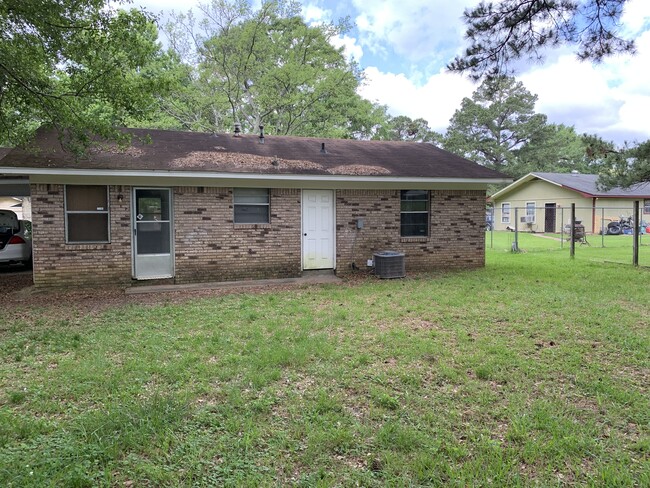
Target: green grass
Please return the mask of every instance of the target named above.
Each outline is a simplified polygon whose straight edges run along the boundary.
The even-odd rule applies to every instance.
[[[338,286],[198,299],[184,303],[114,307],[99,314],[59,313],[54,309],[16,311],[16,325],[0,331],[0,486],[116,486],[132,481],[134,486],[532,486],[650,486],[650,275],[647,270],[602,262],[597,248],[579,248],[582,258],[568,259],[568,249],[548,252],[533,248],[538,238],[527,236],[520,254],[504,252],[505,245],[489,251],[485,270],[430,274],[397,281],[361,280]]]
[[[587,244],[575,243],[575,259],[584,259],[596,262],[608,262],[622,264],[632,264],[633,254],[633,237],[627,235],[613,236],[587,235]],[[527,232],[519,232],[518,237],[519,249],[528,253],[559,253],[569,257],[570,244],[567,240],[567,235],[538,233],[534,235]],[[512,232],[494,232],[493,236],[488,232],[486,236],[486,244],[489,251],[510,252],[516,235]],[[646,267],[650,267],[650,235],[640,235],[639,264]]]

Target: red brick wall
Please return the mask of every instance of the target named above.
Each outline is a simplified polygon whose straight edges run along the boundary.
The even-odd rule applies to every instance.
[[[300,189],[271,189],[271,224],[233,224],[232,188],[175,187],[174,192],[175,282],[180,283],[299,276],[301,272],[301,216]],[[432,191],[430,235],[426,238],[400,238],[400,192],[396,190],[337,190],[336,198],[337,273],[344,274],[350,271],[353,262],[363,270],[374,251],[395,250],[405,252],[407,270],[478,267],[484,266],[484,235],[485,191]],[[65,245],[63,185],[32,185],[34,244],[34,279],[37,286],[101,284],[125,285],[131,283],[131,229],[130,204],[131,188],[127,186],[109,186],[111,234],[111,244]],[[356,218],[364,218],[364,229],[356,230]],[[123,200],[118,202],[117,195],[122,195]]]
[[[122,186],[109,186],[110,230],[110,244],[65,244],[64,185],[48,184],[31,184],[32,206],[34,273],[34,283],[38,287],[97,284],[122,285],[131,282],[130,201],[130,187]],[[123,201],[118,201],[117,195],[122,195]]]
[[[301,251],[300,190],[290,189],[271,189],[270,208],[270,224],[234,224],[233,219],[232,188],[215,188],[177,187],[174,192],[175,222],[176,283],[286,277],[300,276],[301,271]]]
[[[385,250],[404,252],[407,271],[447,268],[463,268],[480,267],[484,265],[485,191],[440,190],[430,191],[430,228],[428,237],[400,238],[400,190],[338,190],[337,195],[337,274],[343,274],[351,271],[353,261],[360,269],[366,269],[366,261],[373,258],[373,252]],[[356,222],[358,218],[364,219],[364,227],[357,231]]]

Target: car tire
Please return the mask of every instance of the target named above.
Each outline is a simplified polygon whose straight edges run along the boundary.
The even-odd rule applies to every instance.
[[[29,256],[31,257],[29,259],[22,262],[22,263],[27,270],[31,270],[33,267],[33,256]]]

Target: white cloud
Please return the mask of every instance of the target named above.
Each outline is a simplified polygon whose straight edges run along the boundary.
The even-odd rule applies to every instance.
[[[460,20],[464,7],[475,4],[477,0],[459,0],[452,2],[445,2],[425,0],[377,0],[370,2],[363,0],[351,0],[359,13],[355,20],[360,36],[359,43],[373,52],[387,55],[391,50],[401,57],[417,62],[447,55],[456,52],[461,44],[465,26]]]
[[[307,23],[318,23],[325,22],[329,20],[331,16],[331,12],[327,10],[321,8],[317,5],[309,3],[307,4],[303,4],[302,9],[302,16]]]
[[[463,97],[470,96],[475,87],[470,81],[460,75],[442,72],[428,78],[425,84],[419,86],[402,74],[385,73],[374,67],[370,67],[365,69],[366,83],[358,90],[362,96],[372,101],[388,105],[391,115],[404,115],[414,118],[425,118],[432,129],[444,132],[454,111],[458,108]]]
[[[623,14],[621,17],[621,23],[624,27],[624,30],[633,35],[639,33],[646,27],[647,27],[650,20],[650,2],[647,0],[629,0],[625,3]]]
[[[363,55],[363,48],[357,44],[357,39],[354,38],[347,35],[343,35],[331,39],[330,41],[333,46],[337,48],[343,47],[345,55],[348,61],[352,61],[353,60],[359,62]]]
[[[548,115],[551,121],[574,125],[579,132],[588,132],[614,138],[618,141],[650,138],[650,127],[647,123],[647,115],[650,108],[650,32],[646,32],[637,39],[638,53],[634,56],[622,56],[611,58],[599,65],[578,62],[573,55],[561,56],[555,63],[531,70],[519,78],[530,91],[539,95],[537,110]]]

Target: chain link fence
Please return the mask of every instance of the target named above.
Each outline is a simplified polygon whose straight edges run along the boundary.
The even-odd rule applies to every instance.
[[[609,206],[601,204],[593,207],[575,206],[574,257],[629,264],[633,263],[635,238],[634,233],[636,225],[638,232],[638,265],[650,267],[650,208],[640,206],[638,224],[635,223],[633,201],[628,205]],[[528,205],[521,207],[489,207],[486,212],[486,244],[488,249],[509,251],[542,252],[566,252],[568,257],[571,250],[571,206],[563,207],[553,204],[541,206]]]

